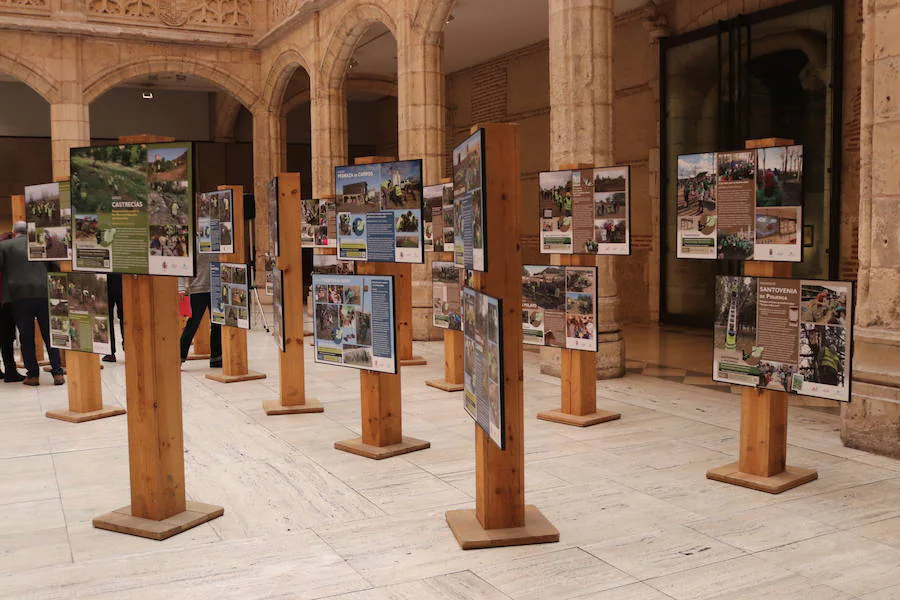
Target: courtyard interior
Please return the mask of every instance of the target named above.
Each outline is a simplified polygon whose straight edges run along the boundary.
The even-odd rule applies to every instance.
[[[442,344],[416,342],[416,349],[430,364],[402,369],[403,433],[430,441],[431,449],[378,462],[334,450],[334,442],[359,435],[359,377],[357,371],[313,364],[311,348],[306,351],[307,394],[324,402],[325,414],[266,417],[260,403],[278,395],[277,348],[261,330],[249,333],[250,368],[269,374],[266,380],[228,385],[208,381],[205,361],[187,362],[182,373],[187,498],[225,507],[225,516],[161,543],[92,528],[92,518],[130,503],[126,416],[75,425],[44,418],[44,411],[66,405],[66,388],[52,386],[46,373],[40,388],[0,383],[0,599],[90,598],[331,598],[345,600],[481,599],[708,600],[715,599],[896,600],[900,594],[900,461],[846,448],[839,439],[839,417],[831,410],[791,407],[788,464],[819,469],[819,480],[776,496],[706,480],[705,471],[737,459],[740,395],[701,385],[710,339],[702,335],[660,336],[648,327],[628,331],[629,375],[598,384],[598,407],[622,412],[621,420],[583,429],[536,420],[535,413],[559,406],[559,379],[540,374],[538,354],[525,351],[526,503],[536,505],[560,531],[560,543],[462,552],[444,520],[445,510],[474,507],[474,428],[459,393],[450,394],[425,386],[424,380],[441,377]],[[125,404],[124,367],[106,364],[102,376],[106,404]]]

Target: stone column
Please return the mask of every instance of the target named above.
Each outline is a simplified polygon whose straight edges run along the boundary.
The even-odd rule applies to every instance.
[[[278,149],[277,118],[269,109],[264,102],[260,101],[251,109],[253,120],[252,126],[253,136],[253,190],[255,202],[256,255],[251,258],[258,267],[256,271],[256,285],[265,287],[265,253],[269,251],[268,244],[268,186],[270,181],[281,168],[280,161],[283,155]],[[261,300],[269,298],[261,294]]]
[[[549,50],[551,129],[551,168],[558,168],[564,164],[589,164],[597,166],[611,166],[615,164],[613,148],[613,107],[612,50],[614,19],[612,0],[549,0]],[[598,257],[599,315],[598,325],[599,343],[597,374],[600,379],[624,376],[625,371],[625,346],[617,316],[620,299],[614,274],[613,257]],[[559,351],[552,349],[542,349],[542,371],[559,375]]]
[[[859,266],[854,339],[855,347],[852,402],[842,406],[841,436],[845,445],[900,459],[900,318],[900,239],[897,235],[896,223],[900,215],[900,183],[895,174],[894,158],[900,150],[900,107],[894,98],[900,81],[897,66],[900,62],[900,39],[895,34],[900,26],[900,13],[880,3],[866,3],[863,16],[860,176]]]
[[[445,80],[443,62],[443,33],[439,31],[427,31],[423,25],[423,30],[410,28],[400,34],[398,41],[398,119],[399,159],[423,158],[424,177],[425,185],[438,184],[444,175],[445,131]],[[413,265],[412,272],[413,302],[413,340],[443,339],[442,331],[432,327],[432,295],[430,255],[424,265]]]
[[[84,101],[81,77],[81,40],[73,37],[62,37],[58,42],[58,59],[62,62],[59,100],[51,104],[51,143],[52,173],[54,180],[69,179],[69,152],[71,148],[90,145],[89,105]]]
[[[317,198],[334,195],[334,168],[348,163],[347,102],[342,83],[337,86],[331,86],[326,77],[320,76],[311,79],[311,119],[312,179],[313,196]]]

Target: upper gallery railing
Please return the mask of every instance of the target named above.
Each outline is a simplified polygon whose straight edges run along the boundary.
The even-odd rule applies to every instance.
[[[254,2],[250,0],[84,0],[84,10],[89,21],[109,21],[124,24],[140,24],[144,26],[153,26],[249,35],[254,33]]]

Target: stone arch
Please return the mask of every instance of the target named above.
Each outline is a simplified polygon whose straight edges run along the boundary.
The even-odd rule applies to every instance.
[[[0,72],[15,78],[25,84],[51,104],[61,103],[62,99],[59,87],[54,78],[36,66],[31,64],[19,57],[12,57],[0,52]]]
[[[328,41],[322,63],[319,84],[331,89],[338,89],[344,82],[348,62],[360,39],[370,25],[374,23],[380,23],[388,28],[399,46],[400,40],[398,27],[396,22],[388,10],[377,1],[364,0],[348,10],[343,17]]]
[[[288,85],[297,69],[302,67],[310,78],[310,87],[314,87],[313,73],[309,67],[308,61],[296,50],[291,49],[285,51],[277,57],[270,67],[262,98],[269,110],[274,114],[280,114],[285,100],[284,96]]]
[[[414,17],[412,25],[413,31],[425,36],[426,42],[432,43],[436,42],[443,31],[456,0],[425,0],[420,4],[420,9]]]
[[[185,57],[153,57],[109,68],[97,74],[84,86],[84,103],[89,104],[118,84],[138,76],[159,73],[183,73],[197,76],[215,84],[238,100],[245,107],[252,110],[259,99],[259,95],[236,78],[222,69],[198,60]]]
[[[378,78],[348,78],[345,83],[345,91],[350,92],[374,92],[385,96],[398,97],[398,91],[396,82]],[[285,99],[279,113],[284,117],[288,113],[302,104],[311,101],[312,95],[310,89]]]

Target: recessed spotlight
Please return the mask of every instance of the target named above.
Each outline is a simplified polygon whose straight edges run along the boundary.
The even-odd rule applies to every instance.
[[[446,19],[445,24],[448,24],[454,20],[455,20],[455,15],[453,15],[452,13],[448,15]]]
[[[145,100],[153,100],[154,96],[153,92],[149,90],[144,90],[142,93],[142,98]]]
[[[348,63],[348,70],[352,70],[359,66],[359,61],[355,57],[351,57]]]

